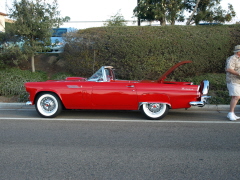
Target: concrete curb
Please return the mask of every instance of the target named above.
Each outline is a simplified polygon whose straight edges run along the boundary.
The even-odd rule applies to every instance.
[[[229,111],[230,105],[206,105],[203,107],[194,107],[188,108],[192,110],[207,111],[211,110],[214,111]],[[235,108],[240,108],[240,106],[239,106]]]
[[[229,105],[206,105],[203,107],[192,107],[187,110],[198,111],[229,111]],[[0,109],[31,109],[36,107],[34,106],[28,106],[24,104],[26,103],[1,103],[0,101]],[[236,109],[239,110],[240,110],[240,105],[237,105]]]
[[[35,107],[33,106],[28,106],[24,103],[1,103],[0,101],[0,109],[30,109]]]

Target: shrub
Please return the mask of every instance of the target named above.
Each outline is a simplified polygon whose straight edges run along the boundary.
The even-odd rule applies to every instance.
[[[10,96],[19,95],[20,98],[19,101],[22,101],[27,99],[27,95],[24,87],[24,83],[26,82],[43,81],[47,80],[47,76],[46,73],[42,72],[38,72],[34,73],[25,70],[25,71],[15,68],[9,68],[11,69],[0,70],[0,95],[3,96]]]
[[[27,60],[27,56],[23,54],[21,48],[20,50],[19,46],[13,45],[9,47],[2,48],[0,52],[0,68],[5,68],[9,66],[12,67],[16,67],[21,63]]]
[[[236,43],[240,43],[240,39],[235,38],[240,35],[239,26],[213,26],[209,27],[201,26],[168,26],[164,27],[105,27],[82,30],[73,36],[66,39],[68,45],[63,55],[67,65],[67,69],[73,73],[78,75],[91,76],[92,70],[97,69],[101,66],[106,65],[111,65],[117,68],[124,79],[155,79],[170,67],[180,61],[192,59],[193,63],[185,67],[180,72],[176,73],[176,77],[182,77],[198,75],[205,73],[220,73],[224,72],[225,61],[228,56],[232,55],[233,46],[232,42]]]

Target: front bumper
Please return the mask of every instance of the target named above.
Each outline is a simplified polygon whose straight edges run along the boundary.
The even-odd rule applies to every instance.
[[[208,99],[212,97],[210,96],[202,96],[201,99],[201,101],[195,101],[188,103],[192,106],[202,107],[206,105],[204,104],[207,104]]]
[[[28,101],[27,100],[26,105],[32,105],[34,104],[30,101]]]

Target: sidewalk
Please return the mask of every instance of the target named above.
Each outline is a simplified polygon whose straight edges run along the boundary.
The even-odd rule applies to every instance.
[[[229,111],[229,105],[206,105],[203,107],[191,107],[188,109],[186,110],[191,111]],[[28,106],[24,104],[26,103],[4,103],[0,102],[0,109],[35,109],[35,106],[32,105]],[[236,110],[240,110],[240,105],[237,105]]]

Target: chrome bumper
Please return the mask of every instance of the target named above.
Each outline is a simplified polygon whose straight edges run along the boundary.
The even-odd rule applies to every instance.
[[[33,105],[31,101],[27,101],[26,104],[27,105]]]
[[[190,102],[191,107],[192,106],[196,106],[201,107],[205,106],[206,103],[207,105],[207,101],[210,97],[211,99],[211,96],[202,96],[201,99],[201,101],[196,101]]]

